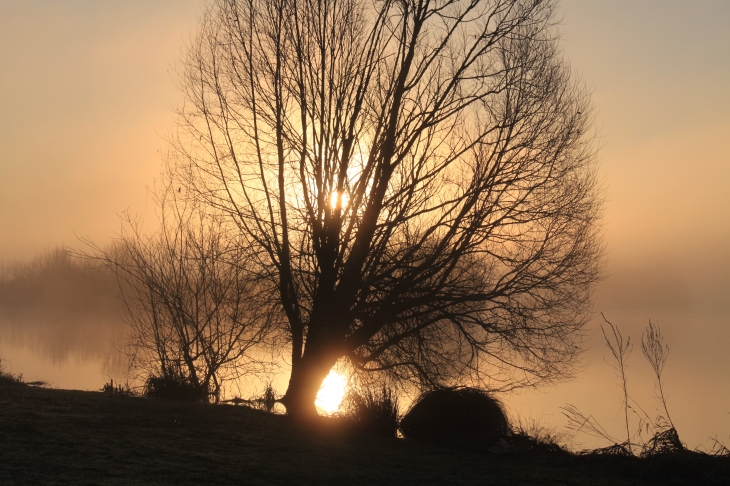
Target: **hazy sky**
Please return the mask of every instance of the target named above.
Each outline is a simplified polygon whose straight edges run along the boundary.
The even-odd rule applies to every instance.
[[[104,240],[118,227],[116,214],[126,208],[143,212],[147,187],[158,171],[165,135],[172,127],[172,107],[180,100],[171,71],[186,40],[195,27],[203,2],[199,0],[108,0],[101,2],[90,0],[0,0],[0,259],[25,258],[53,244],[74,244],[74,233]],[[621,260],[689,258],[727,264],[730,235],[730,88],[730,1],[598,1],[574,0],[561,2],[565,55],[593,92],[601,144],[602,177],[607,188],[606,233],[612,254]]]
[[[698,370],[722,380],[722,389],[729,389],[730,358],[725,359],[730,337],[730,0],[564,0],[560,5],[565,56],[592,91],[597,111],[596,126],[600,139],[601,176],[606,189],[605,232],[608,248],[607,277],[597,298],[598,308],[623,321],[633,333],[650,318],[658,319],[674,344],[671,360],[683,363],[682,370]],[[180,101],[172,70],[185,41],[195,29],[203,2],[199,0],[0,0],[0,261],[27,258],[49,247],[78,244],[74,234],[105,243],[119,227],[118,213],[128,208],[137,214],[145,211],[147,189],[159,171],[165,136],[173,125],[172,107]],[[676,382],[692,383],[691,371]]]

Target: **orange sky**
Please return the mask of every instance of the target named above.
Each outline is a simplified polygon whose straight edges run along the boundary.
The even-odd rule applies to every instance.
[[[560,4],[565,55],[593,92],[601,145],[601,174],[607,190],[605,230],[609,250],[608,277],[597,297],[597,307],[638,339],[640,329],[650,318],[659,320],[672,347],[667,372],[676,391],[671,398],[697,442],[709,433],[730,434],[729,358],[725,358],[730,340],[730,33],[730,2],[722,0],[565,0]],[[118,229],[120,211],[145,212],[147,188],[159,171],[165,135],[172,127],[172,107],[180,101],[171,72],[185,40],[195,28],[202,0],[54,0],[0,0],[0,261],[24,259],[55,245],[77,245],[76,234],[103,243]],[[594,338],[587,373],[568,389],[575,394],[592,388],[593,376],[605,375],[601,342]],[[525,399],[535,414],[555,415],[553,404],[564,401],[565,387],[560,395]],[[604,412],[609,421],[615,414],[619,396],[610,388]],[[701,404],[714,400],[718,403],[702,426],[696,413]],[[638,347],[633,357],[637,374],[643,365]]]

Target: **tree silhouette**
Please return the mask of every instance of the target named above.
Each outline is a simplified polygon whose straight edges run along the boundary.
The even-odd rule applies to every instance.
[[[168,176],[153,194],[159,217],[159,230],[149,235],[143,234],[141,223],[127,215],[123,216],[121,230],[114,244],[106,248],[99,247],[90,240],[83,239],[92,253],[75,253],[81,257],[102,262],[116,274],[123,303],[123,315],[130,327],[130,342],[126,349],[131,367],[141,371],[146,382],[177,385],[197,398],[219,402],[224,381],[238,379],[242,374],[265,371],[267,363],[257,351],[271,346],[275,333],[264,309],[255,306],[256,280],[247,276],[246,252],[229,233],[227,222],[218,214],[212,213],[173,189]]]
[[[590,100],[560,55],[554,23],[555,3],[548,0],[247,0],[216,0],[210,5],[179,69],[185,96],[174,141],[178,178],[214,209],[224,211],[237,224],[249,255],[249,269],[271,292],[258,304],[276,310],[291,340],[291,375],[284,401],[289,413],[304,416],[315,414],[314,400],[320,384],[336,361],[345,356],[357,369],[382,371],[425,387],[468,381],[494,389],[531,384],[567,375],[580,349],[582,327],[590,315],[590,293],[600,274],[601,247],[598,225],[601,207],[590,128]]]

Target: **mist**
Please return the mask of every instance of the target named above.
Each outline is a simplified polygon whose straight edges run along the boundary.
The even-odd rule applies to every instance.
[[[118,348],[126,333],[115,279],[70,261],[54,247],[80,247],[79,235],[106,246],[118,231],[122,210],[140,215],[149,227],[155,219],[147,195],[160,171],[179,98],[173,69],[202,9],[202,2],[191,0],[140,1],[30,0],[0,4],[0,185],[0,359],[16,373],[60,387],[98,389],[111,376],[124,376]],[[692,448],[714,435],[726,440],[730,433],[730,353],[730,154],[730,55],[730,3],[715,1],[602,1],[566,0],[561,3],[564,56],[592,90],[605,199],[604,232],[607,244],[606,276],[595,297],[595,308],[637,343],[628,369],[630,393],[652,413],[656,405],[650,370],[637,346],[643,329],[651,320],[660,324],[671,350],[666,370],[668,405],[682,437]],[[599,315],[590,323],[585,362],[575,380],[553,388],[523,391],[507,398],[512,413],[532,416],[561,430],[565,423],[559,408],[569,402],[596,416],[610,431],[620,430],[620,394],[599,327],[603,320]],[[606,445],[581,436],[574,439],[585,447]]]
[[[121,312],[119,290],[115,275],[105,269],[86,261],[74,260],[59,248],[37,256],[29,261],[0,265],[0,357],[3,367],[21,373],[28,379],[46,381],[54,385],[75,388],[97,388],[103,375],[118,378],[125,375],[127,370],[124,347],[129,334]]]

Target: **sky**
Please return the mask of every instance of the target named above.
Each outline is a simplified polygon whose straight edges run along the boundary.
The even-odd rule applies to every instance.
[[[672,404],[695,444],[711,433],[728,436],[730,428],[730,352],[730,129],[730,2],[723,0],[563,0],[559,7],[564,55],[591,91],[595,106],[601,180],[606,194],[604,229],[607,247],[606,276],[596,295],[596,307],[637,342],[649,318],[660,323],[672,350],[666,372]],[[182,101],[175,84],[174,67],[202,12],[202,0],[54,0],[0,0],[0,262],[23,260],[57,245],[78,246],[78,235],[104,244],[118,231],[121,211],[144,214],[153,180],[159,173],[167,135],[173,127],[173,108]],[[512,402],[519,411],[560,421],[556,409],[570,394],[610,422],[617,415],[619,399],[595,320],[584,373],[576,381],[555,390],[526,393]],[[630,368],[639,389],[651,392],[651,383],[637,346]]]

